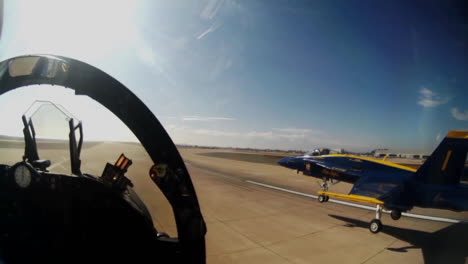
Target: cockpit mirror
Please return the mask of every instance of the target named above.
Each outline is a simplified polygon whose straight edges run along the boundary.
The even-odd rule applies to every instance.
[[[151,178],[155,180],[160,179],[165,177],[167,172],[167,165],[165,164],[155,164],[150,168],[150,172],[149,173]]]
[[[9,75],[12,77],[31,75],[32,74],[36,64],[38,62],[40,58],[38,57],[23,57],[12,61],[9,66]]]

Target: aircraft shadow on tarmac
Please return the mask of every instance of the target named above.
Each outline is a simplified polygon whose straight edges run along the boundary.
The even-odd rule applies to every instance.
[[[426,263],[466,263],[468,252],[468,224],[454,224],[433,233],[400,228],[386,225],[382,228],[382,232],[392,236],[400,240],[407,242],[414,246],[397,248],[387,248],[387,250],[404,253],[409,251],[408,249],[420,248],[422,251],[425,264]],[[360,220],[334,215],[328,215],[331,217],[346,222],[345,226],[352,228],[357,227],[368,229],[368,223]]]

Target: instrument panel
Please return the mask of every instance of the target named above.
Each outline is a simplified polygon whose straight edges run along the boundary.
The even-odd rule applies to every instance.
[[[0,164],[0,207],[3,212],[0,216],[0,262],[11,263],[31,263],[35,262],[48,263],[63,263],[68,257],[76,254],[75,250],[85,244],[89,246],[82,257],[86,259],[100,254],[112,258],[102,252],[110,252],[117,247],[117,252],[123,252],[128,255],[124,249],[127,241],[139,244],[139,248],[149,247],[147,252],[154,252],[157,231],[153,225],[151,217],[142,203],[134,192],[118,192],[99,178],[86,174],[78,176],[74,175],[55,174],[36,169],[27,162],[23,161],[11,166]],[[44,256],[44,252],[53,252]],[[120,254],[115,254],[115,258],[119,258]],[[61,261],[49,261],[57,259]]]

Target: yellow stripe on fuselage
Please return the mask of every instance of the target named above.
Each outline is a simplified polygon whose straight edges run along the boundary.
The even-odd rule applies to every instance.
[[[365,196],[356,195],[350,194],[350,195],[334,193],[330,192],[319,191],[318,194],[341,199],[353,201],[358,202],[365,202],[375,204],[380,204],[380,205],[384,204],[384,202],[377,199]]]
[[[442,168],[442,171],[445,171],[446,168],[449,160],[451,156],[452,152],[452,150],[448,150],[448,151],[445,158]]]
[[[452,130],[448,132],[446,136],[448,138],[453,138],[468,139],[468,131],[458,130]]]
[[[372,162],[377,163],[388,166],[405,170],[413,172],[416,172],[417,170],[413,168],[397,164],[381,160],[377,159],[370,158],[347,154],[331,154],[329,155],[318,156],[321,157],[346,157],[356,159],[364,160]]]

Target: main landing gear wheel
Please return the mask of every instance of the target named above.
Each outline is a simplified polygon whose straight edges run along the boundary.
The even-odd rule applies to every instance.
[[[402,214],[401,211],[397,210],[392,210],[390,214],[392,219],[394,220],[398,220],[400,219]]]
[[[318,198],[317,198],[320,203],[322,203],[328,201],[328,196],[323,195],[319,195]]]
[[[381,231],[383,225],[382,225],[381,221],[377,219],[373,219],[370,223],[369,228],[370,232],[374,233],[375,234]]]
[[[319,195],[318,198],[317,198],[320,203],[327,202],[329,201],[329,196],[323,195]]]
[[[329,201],[329,196],[323,195],[319,195],[318,198],[317,198],[320,203],[327,202]]]

